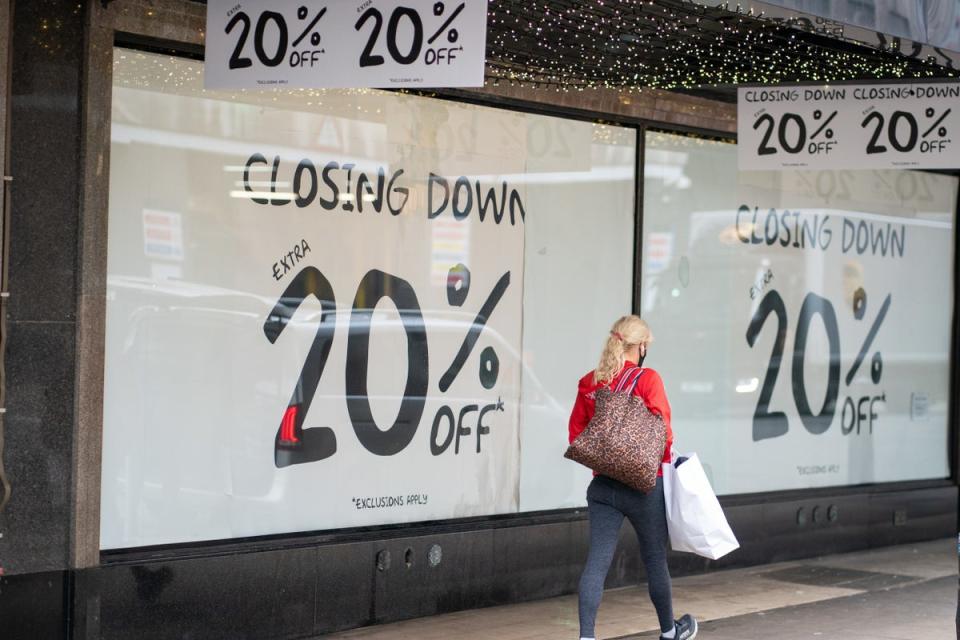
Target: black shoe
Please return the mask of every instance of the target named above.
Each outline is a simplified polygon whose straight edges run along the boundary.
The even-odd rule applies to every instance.
[[[696,637],[698,630],[697,620],[688,614],[684,614],[680,619],[675,621],[675,631],[674,640],[692,640]],[[663,635],[660,635],[661,640],[666,640]]]

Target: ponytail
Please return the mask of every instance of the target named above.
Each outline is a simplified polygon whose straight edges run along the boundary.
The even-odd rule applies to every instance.
[[[607,338],[597,367],[594,372],[594,381],[598,384],[607,383],[614,379],[623,367],[626,361],[625,354],[633,345],[647,345],[654,339],[645,321],[634,315],[622,317],[614,324]]]

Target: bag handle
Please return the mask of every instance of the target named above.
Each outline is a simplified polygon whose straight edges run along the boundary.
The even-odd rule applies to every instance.
[[[622,375],[619,383],[614,391],[619,393],[628,389],[632,392],[635,388],[645,370],[639,367],[634,367]]]

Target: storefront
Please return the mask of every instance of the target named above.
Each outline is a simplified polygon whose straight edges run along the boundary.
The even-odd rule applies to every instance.
[[[70,628],[71,637],[300,637],[390,620],[572,592],[586,545],[584,491],[590,472],[564,459],[566,424],[579,376],[592,368],[609,326],[620,314],[641,313],[656,335],[647,363],[665,378],[679,449],[699,452],[743,549],[716,563],[678,555],[670,561],[677,574],[944,536],[956,533],[956,216],[960,179],[955,172],[869,171],[737,172],[734,104],[691,95],[605,91],[550,93],[527,86],[430,93],[351,90],[216,92],[203,89],[203,5],[171,1],[97,3],[57,27],[85,34],[84,50],[75,54],[79,174],[67,180],[81,204],[72,237],[57,245],[78,268],[65,354],[47,353],[73,390],[63,414],[74,425],[71,440],[51,449],[71,470],[53,509],[65,519],[33,555],[30,517],[10,518],[0,548],[7,590],[64,615],[29,631]],[[625,536],[609,584],[635,581],[640,571],[633,541]],[[29,372],[23,338],[11,345],[9,388]],[[20,431],[12,455],[35,448]],[[40,24],[42,11],[32,7],[21,21]],[[12,514],[41,513],[20,503]],[[22,208],[14,223],[32,225]]]

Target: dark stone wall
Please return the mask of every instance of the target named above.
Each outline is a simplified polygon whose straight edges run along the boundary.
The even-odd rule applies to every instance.
[[[81,89],[84,25],[83,3],[72,0],[35,0],[14,3],[13,21],[11,97],[11,239],[7,314],[5,464],[13,489],[11,502],[0,516],[0,565],[7,575],[64,570],[69,566],[72,488],[78,240],[81,139]]]

